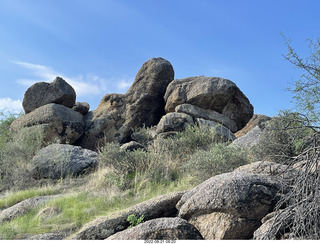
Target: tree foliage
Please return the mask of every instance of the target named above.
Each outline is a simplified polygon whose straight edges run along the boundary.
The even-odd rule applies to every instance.
[[[300,77],[289,90],[293,92],[295,101],[297,105],[297,108],[315,122],[318,122],[320,119],[320,38],[315,40],[309,39],[307,41],[310,56],[304,58],[299,55],[292,46],[290,39],[284,37],[288,48],[288,53],[284,57],[291,63],[296,67],[302,71],[302,75]]]
[[[316,41],[308,40],[308,47],[310,51],[310,56],[303,58],[299,56],[291,45],[290,40],[286,39],[289,53],[284,57],[303,72],[299,80],[297,80],[291,89],[298,109],[304,114],[299,114],[300,119],[294,123],[298,122],[300,128],[307,128],[308,134],[308,142],[303,136],[301,142],[304,144],[299,153],[287,159],[287,163],[294,171],[291,178],[284,186],[285,191],[282,198],[279,202],[277,208],[278,213],[275,217],[272,226],[266,234],[264,238],[269,239],[287,238],[292,239],[320,239],[320,163],[319,164],[320,150],[319,141],[320,129],[319,125],[320,119],[320,37]]]

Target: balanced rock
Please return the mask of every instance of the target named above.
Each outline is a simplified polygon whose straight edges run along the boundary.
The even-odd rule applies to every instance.
[[[253,108],[248,99],[232,81],[223,78],[199,76],[197,77],[192,77],[181,79],[177,79],[173,81],[168,85],[164,98],[166,102],[165,108],[166,112],[173,112],[178,105],[186,103],[191,104],[203,109],[209,109],[215,111],[228,117],[235,122],[238,130],[242,129],[252,117],[253,113]]]
[[[203,240],[202,236],[196,228],[185,220],[178,217],[172,218],[160,218],[147,221],[136,226],[117,233],[107,238],[107,240]]]
[[[98,163],[98,153],[76,146],[60,144],[53,144],[41,149],[33,158],[33,162],[35,166],[32,173],[34,178],[37,179],[47,178],[54,179],[59,179],[64,178],[68,176],[77,176],[91,171],[97,167]]]
[[[17,131],[25,128],[30,129],[37,129],[42,130],[44,134],[44,139],[46,143],[53,142],[58,140],[62,143],[68,143],[73,144],[82,134],[84,130],[84,122],[83,117],[80,113],[73,111],[73,110],[62,105],[51,103],[38,108],[31,112],[19,118],[12,123],[10,127],[12,131],[18,132]]]
[[[280,182],[265,175],[238,173],[233,172],[219,175],[211,178],[184,194],[177,205],[179,212],[179,217],[186,219],[197,228],[205,239],[245,239],[252,238],[254,232],[261,224],[261,219],[269,213],[272,212],[277,200],[277,194],[281,187]]]
[[[26,114],[42,106],[52,103],[60,104],[70,108],[72,108],[75,103],[76,95],[75,91],[66,81],[59,77],[57,77],[52,83],[40,82],[36,83],[26,90],[23,101],[23,107]]]

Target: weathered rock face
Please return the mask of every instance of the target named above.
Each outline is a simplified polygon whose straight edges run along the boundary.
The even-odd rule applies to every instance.
[[[70,145],[56,144],[52,144],[42,149],[34,156],[33,161],[35,167],[32,173],[35,179],[47,178],[54,179],[59,179],[64,178],[67,176],[77,176],[91,171],[97,167],[98,163],[98,154],[95,152],[75,146]]]
[[[177,79],[173,81],[168,85],[164,98],[166,102],[165,108],[166,112],[173,112],[178,105],[186,103],[194,105],[203,109],[209,109],[215,111],[228,117],[235,122],[238,130],[242,129],[252,117],[253,113],[253,107],[247,98],[233,82],[229,80],[215,77],[206,77],[202,76],[200,77],[192,77],[181,79]]]
[[[90,105],[88,103],[84,102],[76,102],[72,108],[72,110],[73,110],[82,114],[83,115],[87,114],[88,113],[90,109]]]
[[[76,94],[73,88],[65,81],[61,77],[57,77],[52,83],[40,82],[33,85],[26,91],[24,96],[23,103],[23,107],[26,114],[42,106],[52,103],[60,104],[70,108],[72,108],[75,103],[76,98]]]
[[[185,220],[177,217],[173,218],[162,218],[154,219],[117,233],[107,238],[107,240],[203,240],[202,236],[196,228]]]
[[[189,104],[180,104],[182,105],[178,105],[175,109],[176,112],[184,113],[190,115],[193,119],[200,118],[217,122],[225,126],[231,130],[232,132],[236,132],[237,131],[237,127],[235,122],[233,121],[228,117],[215,111],[208,109],[202,109],[196,106]]]
[[[59,195],[55,195],[53,196],[45,196],[33,197],[20,202],[0,212],[0,223],[2,222],[9,221],[25,214],[31,209],[43,204],[48,201],[53,199],[57,197]]]
[[[144,125],[149,126],[156,125],[164,113],[164,101],[163,97],[167,86],[174,78],[174,73],[173,68],[169,61],[161,58],[153,58],[142,65],[137,75],[133,84],[125,95],[119,94],[107,94],[101,101],[98,107],[95,111],[88,113],[85,118],[85,135],[78,144],[85,148],[95,149],[99,140],[103,138],[108,142],[126,142],[131,140],[130,136],[135,128],[140,127]]]
[[[263,130],[265,126],[265,122],[266,122],[271,119],[271,118],[265,115],[255,114],[254,114],[250,120],[244,128],[235,133],[235,135],[238,139],[239,138],[243,136],[252,130],[257,126],[262,130]]]
[[[172,193],[151,199],[142,203],[138,204],[127,209],[112,215],[104,217],[101,217],[85,225],[78,233],[71,237],[71,239],[90,240],[100,240],[105,239],[112,235],[129,227],[129,224],[127,220],[127,217],[132,214],[136,215],[138,217],[144,215],[144,220],[147,221],[153,219],[164,217],[175,217],[177,214],[177,210],[175,206],[185,192],[179,192],[175,193]]]
[[[233,173],[227,173],[213,177],[194,188],[183,195],[177,206],[179,210],[179,217],[186,219],[196,227],[205,239],[242,239],[251,238],[255,229],[259,228],[261,219],[266,215],[273,210],[276,202],[276,197],[281,185],[279,181],[272,179],[266,175],[262,175],[231,172]]]
[[[248,149],[255,145],[259,142],[260,136],[262,132],[262,131],[259,126],[257,126],[243,136],[239,138],[238,138],[232,142],[232,145],[235,146],[242,148],[248,148]]]
[[[126,99],[127,105],[125,119],[125,126],[129,128],[133,128],[136,126],[140,126],[143,124],[150,126],[157,124],[165,112],[164,109],[165,102],[163,98],[168,85],[174,78],[174,71],[170,62],[162,58],[153,58],[144,63],[137,74],[134,82],[126,94]]]
[[[105,139],[109,142],[120,142],[124,136],[123,129],[123,125],[125,121],[123,115],[125,112],[125,95],[121,94],[106,94],[102,99],[96,110],[88,112],[84,117],[85,125],[85,130],[84,134],[76,144],[84,148],[95,150],[101,141]]]
[[[201,129],[205,130],[211,128],[215,128],[216,132],[220,135],[222,140],[225,141],[232,141],[236,139],[236,138],[232,132],[226,127],[219,123],[210,120],[200,119],[202,118],[198,118],[196,119],[196,123]]]
[[[194,122],[191,116],[183,113],[179,113],[173,112],[174,113],[169,113],[162,117],[160,121],[157,126],[156,132],[159,133],[167,132],[172,131],[183,131],[186,127],[188,125],[194,126]]]
[[[62,105],[51,103],[38,108],[14,121],[10,126],[11,130],[16,132],[21,129],[26,128],[35,129],[40,127],[44,133],[44,140],[47,142],[54,142],[59,139],[62,143],[68,143],[72,144],[82,135],[84,128],[84,124],[83,117],[80,113],[73,111],[73,110]]]

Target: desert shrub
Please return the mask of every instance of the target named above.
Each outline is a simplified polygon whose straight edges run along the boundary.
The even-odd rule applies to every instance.
[[[136,186],[138,181],[141,180],[141,177],[147,177],[151,180],[159,180],[160,175],[164,176],[160,168],[156,166],[160,161],[160,156],[152,152],[148,152],[143,150],[130,151],[122,149],[119,144],[112,143],[108,143],[99,150],[99,155],[100,167],[105,167],[110,168],[108,172],[105,176],[107,181],[112,185],[115,185],[121,189],[127,189]]]
[[[40,150],[43,145],[43,138],[44,136],[43,131],[38,129],[34,130],[27,128],[29,129],[23,129],[16,133],[9,133],[6,141],[3,145],[0,151],[0,192],[4,190],[11,189],[23,189],[33,184],[34,183],[31,177],[30,172],[32,168],[32,164],[31,162],[33,157],[38,150]]]
[[[10,126],[13,121],[18,117],[22,116],[22,114],[14,114],[4,115],[4,114],[0,112],[0,149],[2,148],[9,138],[11,134],[10,130]]]
[[[129,228],[139,225],[139,224],[145,222],[143,221],[144,219],[144,215],[140,216],[139,218],[133,214],[129,215],[127,218],[128,223],[129,221],[130,226],[127,228]]]
[[[236,147],[228,146],[222,143],[213,144],[209,150],[200,150],[194,153],[190,158],[185,165],[181,168],[193,176],[194,176],[201,182],[215,175],[221,174],[223,173],[232,171],[236,168],[240,166],[248,163],[248,155],[246,150]]]
[[[180,159],[189,155],[200,149],[204,149],[205,150],[209,148],[211,144],[218,142],[222,142],[220,137],[214,128],[208,128],[204,129],[197,126],[192,126],[188,125],[184,131],[178,132],[176,136],[171,137],[167,138],[157,138],[152,146],[152,150],[158,153],[163,153],[169,155],[173,159]]]
[[[311,136],[312,134],[312,129],[306,126],[307,120],[305,117],[297,113],[293,113],[288,111],[283,111],[277,116],[268,121],[265,128],[260,137],[259,143],[252,148],[252,153],[255,160],[269,160],[283,163],[287,161],[291,158],[296,156],[303,152],[313,140]]]

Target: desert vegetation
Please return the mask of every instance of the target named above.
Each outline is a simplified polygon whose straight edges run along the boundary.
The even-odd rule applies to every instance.
[[[157,196],[173,192],[189,190],[210,178],[227,172],[231,172],[237,168],[258,161],[270,161],[287,168],[280,177],[285,176],[289,170],[294,171],[294,177],[280,181],[282,185],[273,214],[272,222],[261,239],[319,239],[320,228],[319,217],[319,198],[320,194],[319,179],[319,100],[318,96],[320,76],[319,60],[320,50],[320,42],[310,42],[311,56],[305,59],[298,57],[287,39],[289,53],[284,57],[304,72],[300,79],[290,88],[298,105],[296,111],[280,111],[278,115],[263,123],[258,140],[248,146],[236,146],[213,126],[200,126],[193,122],[193,118],[185,114],[172,123],[177,131],[167,133],[166,128],[155,136],[157,130],[152,125],[133,128],[135,139],[143,147],[133,150],[128,150],[119,143],[110,141],[107,137],[101,140],[97,148],[98,165],[93,172],[75,177],[71,175],[57,179],[35,178],[32,173],[35,166],[32,159],[44,147],[60,141],[46,141],[43,126],[35,126],[14,132],[10,129],[10,125],[22,115],[1,115],[0,126],[0,239],[25,239],[38,234],[60,232],[66,237],[79,230],[86,224],[100,216],[107,216]],[[127,220],[132,228],[145,220],[143,215],[128,214]],[[20,214],[15,219],[2,213],[21,202]],[[24,200],[43,201],[31,207],[25,207]],[[177,118],[176,113],[171,112],[166,114],[168,120]],[[205,109],[193,107],[199,116]],[[108,95],[103,102],[116,99]]]
[[[29,131],[24,131],[20,134],[11,133],[8,126],[13,120],[13,115],[3,119],[1,123],[1,137],[4,142],[1,147],[1,164],[0,168],[1,178],[0,209],[4,209],[31,197],[51,195],[60,195],[59,199],[53,199],[40,206],[33,208],[22,216],[0,224],[1,239],[19,239],[32,235],[63,230],[69,233],[78,229],[86,223],[100,215],[107,215],[148,199],[171,192],[190,189],[204,180],[221,173],[228,172],[241,165],[248,163],[248,155],[246,150],[236,149],[227,145],[230,143],[222,142],[214,129],[205,131],[195,126],[189,126],[183,131],[172,137],[150,140],[147,135],[150,128],[145,127],[138,129],[147,148],[130,151],[123,149],[116,143],[102,143],[98,149],[99,161],[99,167],[94,173],[76,178],[68,178],[56,180],[48,179],[36,180],[32,178],[31,171],[33,166],[31,160],[35,153],[40,150],[44,142],[41,130]],[[48,221],[43,220],[39,214],[45,208],[55,209],[59,213]]]

